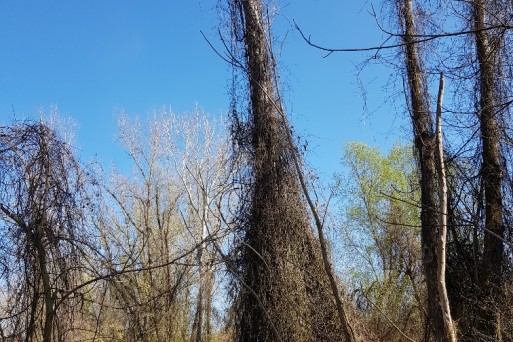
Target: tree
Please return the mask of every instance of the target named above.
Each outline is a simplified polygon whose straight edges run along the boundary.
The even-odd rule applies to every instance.
[[[439,216],[439,221],[440,225],[438,229],[437,254],[438,258],[437,263],[437,275],[438,293],[440,297],[440,301],[439,305],[442,313],[444,328],[448,333],[448,338],[455,342],[456,340],[456,329],[452,318],[446,282],[447,248],[447,230],[448,198],[448,192],[445,161],[443,146],[443,138],[441,120],[442,122],[442,108],[444,88],[444,78],[442,72],[440,79],[436,112],[436,118],[435,141],[436,145],[435,150],[438,186]]]
[[[196,109],[194,113],[180,116],[165,110],[154,113],[152,118],[146,126],[138,120],[131,120],[125,113],[119,117],[119,137],[131,160],[133,167],[130,174],[116,172],[111,178],[100,230],[104,237],[104,248],[110,253],[105,268],[114,271],[107,288],[110,305],[103,309],[103,321],[109,321],[111,316],[119,318],[102,326],[102,334],[116,334],[121,339],[148,341],[207,341],[214,337],[214,306],[215,274],[218,270],[219,258],[213,245],[222,246],[227,227],[222,218],[229,220],[231,216],[226,212],[232,186],[228,181],[230,166],[227,162],[229,145],[222,141],[224,125]]]
[[[484,186],[485,218],[485,227],[482,266],[482,271],[479,281],[479,289],[481,293],[478,331],[490,339],[498,339],[501,334],[499,330],[500,325],[495,304],[500,298],[504,255],[503,239],[504,235],[502,187],[503,172],[501,162],[500,144],[499,139],[500,135],[497,121],[496,92],[496,78],[497,48],[491,44],[498,44],[496,35],[494,43],[490,34],[484,29],[501,18],[500,9],[493,6],[502,6],[494,1],[473,0],[471,4],[475,31],[475,44],[477,59],[479,66],[479,97],[478,115],[480,122],[480,126],[482,145],[482,178]]]
[[[86,214],[91,202],[86,190],[88,179],[74,155],[70,146],[52,129],[43,123],[24,122],[0,127],[0,228],[4,241],[1,245],[0,258],[2,267],[1,280],[4,296],[1,306],[2,317],[2,340],[44,341],[71,340],[77,315],[77,306],[82,300],[78,292],[75,296],[62,296],[80,282],[87,266],[84,260],[95,240],[86,225]]]
[[[511,189],[509,175],[511,167],[511,90],[513,74],[509,61],[511,57],[511,2],[497,0],[453,2],[434,1],[414,4],[411,0],[384,2],[385,17],[399,17],[399,29],[389,30],[375,12],[372,12],[387,40],[378,46],[359,49],[332,49],[317,45],[300,31],[307,43],[328,53],[358,51],[376,51],[374,58],[399,47],[401,51],[399,64],[396,55],[387,60],[406,73],[402,83],[407,85],[407,105],[411,118],[421,175],[422,201],[423,248],[426,280],[431,305],[430,316],[437,338],[456,339],[454,326],[451,322],[451,316],[458,321],[458,337],[465,341],[510,339],[512,329],[507,317],[511,317],[509,290],[511,282],[511,232],[507,223],[511,221]],[[442,137],[435,139],[430,104],[434,101],[427,90],[435,86],[434,78],[441,72],[447,75],[451,97],[448,105],[439,108],[444,114],[446,140],[444,150],[433,153],[435,142],[441,143]],[[446,162],[446,184],[442,172],[436,177],[434,165],[442,165],[444,158]],[[447,185],[447,202],[439,199],[435,192],[442,192]],[[444,264],[447,264],[447,285],[444,289]],[[444,263],[444,254],[449,259]]]
[[[274,57],[269,36],[270,19],[264,4],[259,0],[229,0],[235,51],[233,64],[242,68],[249,90],[249,117],[247,122],[236,116],[234,124],[237,150],[244,152],[250,167],[249,174],[249,202],[242,207],[241,224],[241,241],[235,279],[239,286],[237,302],[237,338],[242,341],[331,341],[343,339],[350,341],[354,339],[341,305],[335,305],[334,298],[339,298],[339,294],[325,289],[333,289],[329,269],[319,247],[319,241],[313,235],[308,219],[305,202],[301,195],[305,193],[298,179],[300,172],[298,156],[290,138],[291,134],[279,95]]]
[[[232,176],[232,168],[229,162],[229,143],[224,141],[225,125],[223,118],[218,120],[210,119],[197,108],[192,115],[181,117],[172,114],[164,121],[166,139],[170,162],[176,175],[178,187],[182,193],[180,207],[187,214],[182,216],[185,225],[196,230],[194,238],[197,244],[198,282],[196,306],[192,328],[192,339],[197,342],[210,340],[212,334],[212,320],[213,304],[212,300],[215,282],[215,275],[221,249],[228,231],[231,215],[230,210],[233,205],[230,201],[235,190],[231,181]]]
[[[424,322],[426,318],[426,293],[423,275],[420,240],[419,200],[420,194],[416,179],[418,170],[410,146],[395,145],[387,155],[382,155],[378,149],[358,142],[350,142],[345,145],[344,163],[348,168],[348,179],[344,182],[345,186],[340,192],[344,211],[347,245],[345,249],[352,255],[358,255],[353,260],[353,265],[347,272],[351,274],[353,292],[357,294],[356,299],[356,309],[366,332],[365,341],[393,341],[407,339],[422,340],[425,335]]]
[[[441,295],[438,290],[439,279],[437,271],[440,257],[437,252],[439,207],[437,201],[436,180],[435,135],[433,129],[433,124],[423,82],[424,75],[418,55],[417,46],[414,42],[416,34],[412,4],[411,0],[397,2],[401,25],[404,29],[404,55],[409,91],[409,98],[411,102],[411,112],[412,124],[420,172],[422,241],[423,261],[429,301],[429,315],[434,332],[438,340],[449,341],[454,341],[454,331],[451,326],[445,324],[444,314]]]
[[[156,120],[147,126],[142,125],[139,120],[131,120],[125,115],[120,115],[118,124],[120,142],[127,152],[132,166],[129,173],[114,172],[105,190],[103,209],[98,223],[107,257],[103,264],[104,269],[113,274],[106,282],[103,295],[98,302],[98,309],[102,314],[100,331],[101,335],[112,335],[121,340],[142,341],[176,341],[185,340],[190,332],[188,319],[191,307],[190,289],[194,282],[192,267],[196,246],[180,218],[178,204],[181,193],[166,163],[167,147],[164,133],[164,125]]]

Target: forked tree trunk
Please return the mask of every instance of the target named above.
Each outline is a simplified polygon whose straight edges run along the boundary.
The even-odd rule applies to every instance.
[[[432,126],[432,121],[424,91],[422,68],[414,38],[416,34],[412,4],[412,0],[400,0],[399,4],[400,16],[404,24],[405,34],[403,38],[405,45],[405,60],[411,103],[411,115],[415,140],[414,142],[420,168],[421,175],[420,179],[421,193],[421,241],[423,256],[423,263],[428,295],[428,306],[430,323],[438,341],[450,341],[448,333],[445,328],[442,311],[440,307],[440,297],[438,291],[438,278],[437,267],[438,263],[437,252],[437,227],[439,226],[438,219],[436,192],[435,137]]]
[[[496,340],[499,335],[497,322],[498,318],[496,305],[501,291],[501,276],[503,265],[503,257],[504,249],[502,239],[504,235],[503,210],[501,186],[502,178],[500,161],[499,138],[499,130],[496,117],[494,87],[495,89],[495,69],[494,65],[496,53],[490,44],[489,35],[486,29],[486,2],[482,0],[474,0],[472,4],[474,19],[475,39],[477,58],[479,64],[480,110],[479,114],[482,145],[482,168],[481,173],[484,186],[485,208],[485,227],[482,265],[479,279],[480,301],[479,323],[477,327],[479,334],[491,340]]]

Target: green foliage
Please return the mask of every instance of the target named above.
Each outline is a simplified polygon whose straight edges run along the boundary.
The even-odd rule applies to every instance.
[[[344,195],[345,237],[350,249],[360,256],[352,268],[352,286],[356,294],[356,304],[368,331],[368,339],[383,340],[393,340],[400,339],[399,331],[387,320],[390,320],[405,333],[413,338],[421,338],[424,300],[421,270],[419,192],[416,186],[417,171],[411,147],[400,145],[394,146],[387,155],[383,155],[378,148],[357,142],[350,142],[345,145],[344,163],[349,169],[349,176]]]

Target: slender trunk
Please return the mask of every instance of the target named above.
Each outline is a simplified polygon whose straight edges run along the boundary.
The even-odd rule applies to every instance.
[[[195,322],[196,327],[195,332],[195,339],[193,339],[197,342],[201,342],[203,339],[203,301],[204,301],[203,297],[203,293],[204,289],[202,285],[203,281],[203,275],[200,275],[200,286],[197,298],[197,302],[196,315],[197,319]]]
[[[401,14],[405,29],[404,43],[406,44],[405,48],[406,68],[411,101],[412,121],[415,139],[415,146],[420,166],[421,177],[420,181],[421,191],[421,240],[423,255],[423,264],[427,287],[429,315],[432,328],[438,340],[443,341],[448,334],[445,330],[442,313],[439,306],[437,263],[437,237],[438,217],[436,195],[435,138],[432,128],[432,121],[425,98],[421,66],[418,55],[417,46],[414,42],[415,30],[414,18],[411,0],[401,0]]]
[[[297,156],[297,150],[293,144],[292,137],[289,130],[287,131],[287,135],[289,142],[295,167],[297,172],[301,187],[306,198],[314,219],[317,230],[322,256],[324,269],[329,280],[330,285],[336,305],[338,314],[344,337],[348,341],[352,342],[356,341],[353,330],[347,317],[337,284],[328,253],[328,249],[323,230],[323,225],[317,211],[309,194]]]
[[[43,342],[51,342],[52,338],[52,334],[54,315],[55,315],[54,306],[55,302],[48,270],[45,249],[41,236],[40,232],[41,228],[37,228],[38,231],[34,233],[34,242],[38,255],[39,264],[43,286],[44,299],[45,303],[45,315],[43,331]]]
[[[205,322],[204,327],[205,325],[204,333],[205,331],[205,336],[209,339],[212,332],[212,306],[213,288],[214,280],[213,267],[212,262],[209,262],[206,272],[205,300],[204,298],[205,306]]]
[[[206,224],[206,205],[204,205],[203,215],[202,222],[202,232],[201,237],[202,241],[199,247],[198,252],[199,281],[196,313],[197,321],[195,321],[196,326],[195,335],[195,341],[199,342],[203,341],[203,322],[204,314],[205,298],[207,276],[206,267],[204,259],[205,245],[205,241],[207,237],[208,232]]]
[[[203,186],[201,192],[201,213],[198,208],[197,214],[200,216],[201,226],[201,240],[198,251],[199,284],[196,308],[196,313],[193,328],[194,340],[197,342],[201,342],[208,336],[209,332],[210,317],[208,315],[209,308],[206,306],[209,305],[209,278],[210,268],[209,263],[205,261],[206,246],[206,242],[209,233],[207,224],[208,220],[208,203],[210,202],[206,185]],[[207,313],[207,317],[205,317],[205,310]]]
[[[43,332],[43,342],[51,342],[52,338],[53,321],[55,314],[54,306],[55,304],[55,298],[51,287],[51,283],[47,263],[46,253],[43,238],[45,232],[45,228],[46,221],[45,217],[46,213],[47,197],[50,191],[50,175],[52,171],[48,157],[48,149],[44,127],[40,124],[41,134],[41,150],[43,157],[40,161],[41,172],[43,172],[44,178],[44,189],[41,201],[42,208],[40,213],[38,213],[43,215],[37,219],[34,229],[34,243],[37,251],[43,287],[45,306],[45,316]]]
[[[494,64],[496,54],[490,44],[489,35],[486,29],[485,0],[475,0],[472,4],[474,19],[475,38],[477,58],[479,65],[480,105],[480,111],[479,115],[482,144],[482,177],[484,185],[485,209],[485,226],[483,255],[479,286],[481,292],[478,331],[492,340],[496,339],[498,335],[498,318],[496,305],[501,289],[501,276],[503,265],[503,257],[504,249],[502,240],[504,233],[502,195],[501,189],[502,173],[500,162],[499,133],[495,110],[495,69]]]
[[[442,106],[444,87],[444,81],[443,74],[441,74],[439,88],[436,116],[436,140],[437,146],[436,151],[438,163],[437,166],[439,187],[440,215],[439,222],[440,220],[438,247],[438,269],[437,267],[438,279],[439,305],[441,310],[444,327],[446,333],[445,340],[453,342],[457,341],[456,331],[452,319],[446,284],[446,261],[447,227],[447,223],[448,195],[444,157],[442,131],[441,124]]]
[[[39,295],[39,288],[40,284],[39,282],[40,280],[38,276],[35,280],[33,287],[33,291],[32,302],[30,306],[30,316],[29,321],[27,326],[27,330],[25,340],[25,342],[31,342],[33,339],[34,334],[35,330],[35,323],[38,306],[38,301],[37,299]]]

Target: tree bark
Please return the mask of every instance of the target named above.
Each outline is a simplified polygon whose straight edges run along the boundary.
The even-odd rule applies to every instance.
[[[37,250],[38,256],[39,265],[43,287],[44,298],[45,306],[45,316],[43,330],[43,342],[51,342],[52,340],[53,321],[55,316],[55,312],[54,307],[55,302],[50,280],[47,264],[45,249],[39,230],[41,230],[38,226],[37,231],[34,235],[34,243]]]
[[[45,316],[43,332],[43,342],[51,342],[52,338],[53,322],[55,315],[55,300],[50,278],[47,262],[46,252],[43,238],[45,230],[48,200],[50,189],[50,176],[52,171],[47,143],[46,131],[40,124],[41,148],[41,157],[39,161],[41,170],[44,174],[40,175],[44,179],[44,183],[41,206],[42,210],[38,211],[36,208],[36,215],[41,215],[37,218],[34,230],[34,244],[37,250],[39,264],[43,286],[44,299],[45,303]]]
[[[445,341],[448,334],[445,328],[442,312],[439,305],[440,297],[438,292],[437,255],[437,238],[438,216],[436,194],[435,138],[432,127],[432,121],[427,102],[425,98],[422,69],[418,54],[417,47],[414,41],[416,33],[411,0],[401,0],[399,5],[401,18],[404,25],[405,34],[403,38],[405,45],[406,72],[410,91],[412,124],[415,140],[414,142],[420,168],[421,175],[420,179],[421,193],[421,238],[424,272],[426,280],[428,297],[429,319],[437,340]]]
[[[436,143],[437,167],[439,188],[440,216],[439,221],[440,221],[438,245],[438,268],[437,266],[438,280],[439,304],[444,326],[444,330],[446,333],[445,340],[453,342],[457,342],[457,337],[451,314],[446,284],[446,260],[447,228],[448,194],[444,157],[442,131],[441,125],[442,105],[444,89],[444,78],[442,73],[440,79],[436,115]]]
[[[479,333],[493,341],[499,335],[497,329],[498,318],[496,304],[501,291],[501,278],[503,263],[504,246],[502,240],[504,236],[503,210],[501,184],[502,180],[502,171],[500,163],[499,137],[500,135],[497,122],[495,108],[495,66],[494,66],[496,54],[490,44],[489,34],[486,30],[486,2],[482,0],[475,0],[472,4],[472,8],[474,19],[475,39],[477,58],[479,65],[480,109],[479,115],[482,146],[482,168],[481,173],[484,186],[485,208],[485,227],[482,265],[482,271],[479,278],[479,288],[481,293],[478,329]]]

